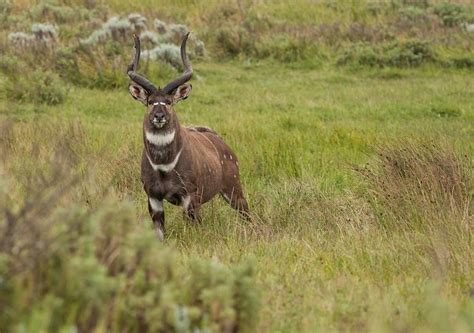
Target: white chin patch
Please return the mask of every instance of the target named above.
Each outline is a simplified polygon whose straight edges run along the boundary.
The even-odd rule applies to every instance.
[[[153,123],[155,127],[160,129],[164,127],[166,124],[166,122],[159,122],[157,123]]]

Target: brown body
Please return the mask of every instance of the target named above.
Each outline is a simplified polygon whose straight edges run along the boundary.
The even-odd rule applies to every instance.
[[[147,105],[148,109],[144,119],[143,130],[144,146],[141,167],[141,179],[148,198],[149,211],[159,238],[163,239],[164,227],[164,216],[163,201],[165,200],[175,205],[181,205],[184,209],[187,216],[200,221],[199,210],[202,204],[210,200],[217,194],[221,194],[225,200],[245,218],[249,218],[248,206],[243,194],[239,178],[239,167],[237,157],[217,133],[205,127],[185,127],[180,125],[173,107],[176,103],[187,98],[192,88],[188,81],[193,73],[185,52],[187,35],[181,47],[181,53],[186,70],[183,76],[172,82],[162,89],[157,89],[147,80],[135,73],[139,58],[139,39],[135,36],[135,46],[136,54],[128,72],[133,82],[129,88],[132,97]]]

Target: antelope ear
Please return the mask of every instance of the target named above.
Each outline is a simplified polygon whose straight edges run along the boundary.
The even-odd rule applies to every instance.
[[[134,99],[139,101],[145,105],[147,105],[148,96],[149,96],[148,92],[141,86],[137,84],[133,83],[130,83],[129,86],[129,91],[131,95]]]
[[[176,103],[187,98],[189,95],[192,89],[192,85],[189,83],[185,83],[181,85],[175,90],[173,97],[173,102]]]

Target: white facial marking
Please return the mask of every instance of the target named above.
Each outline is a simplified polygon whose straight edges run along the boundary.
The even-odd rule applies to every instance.
[[[152,104],[155,106],[159,105],[163,105],[163,106],[167,104],[163,102],[156,102]]]
[[[151,159],[148,154],[146,154],[147,158],[148,158],[149,162],[155,172],[159,170],[163,172],[168,172],[172,171],[175,167],[179,160],[180,155],[182,151],[183,150],[180,150],[173,161],[171,163],[167,164],[157,164],[153,163]]]
[[[155,212],[163,212],[163,202],[161,201],[150,197],[149,200],[150,205],[154,213]]]
[[[155,145],[160,146],[164,146],[169,144],[174,141],[175,135],[175,130],[171,130],[173,131],[163,134],[156,134],[146,131],[145,130],[145,135],[148,142]]]
[[[187,195],[182,198],[182,202],[181,204],[184,210],[187,210],[190,204],[190,201],[191,199],[189,195]]]

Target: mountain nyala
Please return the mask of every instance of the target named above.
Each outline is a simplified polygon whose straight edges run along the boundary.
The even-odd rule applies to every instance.
[[[181,125],[174,109],[175,104],[188,98],[193,86],[188,82],[194,73],[186,52],[186,45],[189,33],[184,38],[181,45],[181,57],[184,67],[183,74],[162,88],[157,88],[147,79],[136,72],[140,56],[140,41],[138,36],[134,35],[134,56],[126,72],[131,80],[129,91],[132,97],[145,105],[146,109],[143,124],[143,139],[144,145],[141,164],[141,180],[148,198],[148,207],[158,238],[163,241],[165,229],[164,200],[183,207],[186,216],[195,221],[202,221],[199,213],[200,207],[219,193],[232,208],[237,210],[243,218],[250,219],[248,204],[244,196],[239,176],[239,163],[235,154],[216,132],[206,127],[186,127]]]

